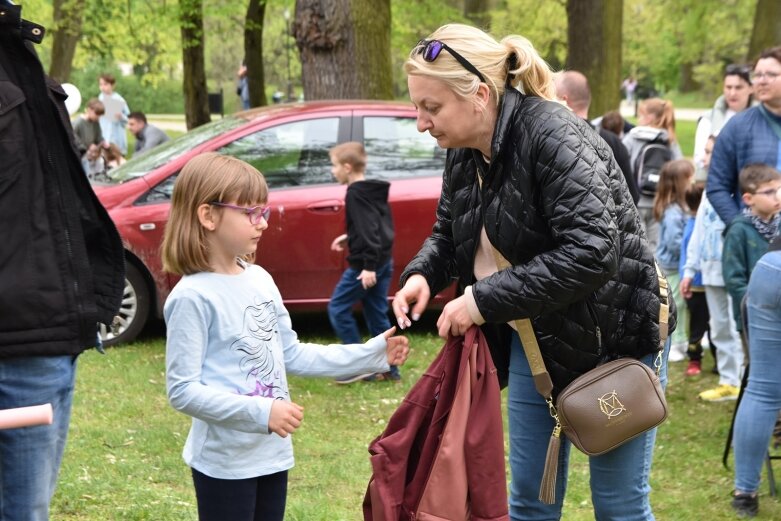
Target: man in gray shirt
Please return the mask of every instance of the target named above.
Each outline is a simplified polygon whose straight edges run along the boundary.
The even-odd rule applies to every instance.
[[[150,149],[170,139],[162,130],[152,125],[148,124],[145,114],[141,112],[131,112],[128,117],[128,129],[134,134],[136,141],[134,151],[136,154]]]

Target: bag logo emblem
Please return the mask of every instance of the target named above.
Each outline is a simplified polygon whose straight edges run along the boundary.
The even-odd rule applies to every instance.
[[[620,401],[615,390],[611,391],[613,392],[603,394],[598,400],[600,409],[608,418],[612,418],[616,417],[627,410],[623,404]]]

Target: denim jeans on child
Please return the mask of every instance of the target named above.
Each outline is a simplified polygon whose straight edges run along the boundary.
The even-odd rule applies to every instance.
[[[513,521],[526,521],[559,520],[566,491],[569,454],[572,445],[563,434],[556,483],[556,503],[548,506],[538,500],[541,479],[549,440],[554,424],[544,400],[535,388],[530,369],[518,336],[514,333],[511,348],[508,393],[508,411],[512,481],[510,488],[510,516]],[[656,429],[652,429],[637,438],[606,454],[589,458],[592,499],[596,519],[610,521],[650,521],[654,520],[649,501],[650,486],[649,480]],[[664,353],[661,376],[662,385],[667,386],[667,356],[671,345],[668,338]],[[652,367],[656,353],[641,360]]]
[[[48,508],[56,486],[58,473],[67,437],[75,380],[76,359],[73,355],[12,358],[0,360],[0,409],[5,409],[51,403],[53,410],[53,424],[13,429],[0,430],[0,518],[4,521],[45,521],[49,519]]]
[[[769,441],[781,407],[781,312],[781,251],[775,251],[764,255],[756,265],[751,275],[747,291],[749,357],[750,361],[748,383],[739,406],[735,422],[734,438],[735,462],[735,490],[752,493],[759,489],[761,468],[768,450]]]
[[[393,268],[392,260],[376,269],[376,285],[370,288],[364,289],[360,280],[357,279],[361,271],[353,268],[346,269],[334,290],[328,305],[328,312],[330,323],[343,344],[363,343],[357,324],[352,312],[354,305],[358,302],[362,302],[364,318],[369,332],[372,337],[384,332],[392,326],[388,317],[388,303],[387,296]]]

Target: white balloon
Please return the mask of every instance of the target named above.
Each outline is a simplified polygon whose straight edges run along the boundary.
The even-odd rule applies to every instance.
[[[79,109],[81,105],[82,99],[79,89],[74,85],[69,83],[65,83],[61,86],[68,96],[65,101],[65,105],[68,112],[71,116],[75,114]]]

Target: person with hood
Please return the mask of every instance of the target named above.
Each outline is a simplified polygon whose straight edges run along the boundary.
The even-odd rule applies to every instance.
[[[731,117],[751,106],[753,89],[750,76],[751,68],[746,65],[732,64],[725,67],[723,82],[723,94],[717,98],[712,109],[704,114],[699,120],[696,129],[693,156],[695,165],[698,169],[702,168],[706,144],[710,136],[718,136],[719,132]]]
[[[370,335],[374,337],[390,328],[387,297],[392,274],[392,250],[394,231],[391,210],[388,203],[389,183],[381,180],[367,180],[365,176],[367,157],[364,146],[358,142],[346,142],[333,147],[329,154],[332,165],[331,173],[339,183],[348,185],[345,196],[346,233],[334,238],[331,247],[332,251],[342,252],[346,243],[349,251],[347,261],[349,265],[334,290],[328,306],[329,319],[336,335],[346,344],[362,343],[357,324],[352,311],[355,303],[362,302],[364,316]],[[338,383],[351,383],[361,379],[398,381],[401,377],[397,366],[391,366],[389,373],[356,375],[352,377],[338,380]]]
[[[590,125],[556,100],[552,70],[525,37],[511,34],[500,41],[479,29],[461,24],[444,25],[413,47],[405,64],[411,101],[417,108],[417,130],[428,133],[448,152],[433,231],[400,276],[401,287],[392,303],[397,324],[404,329],[420,318],[431,298],[457,280],[462,294],[445,305],[437,322],[439,336],[461,336],[474,324],[481,325],[500,379],[508,388],[509,458],[512,476],[509,505],[511,520],[559,519],[564,500],[570,441],[561,439],[555,503],[541,502],[539,494],[548,445],[555,424],[544,397],[538,393],[519,337],[511,322],[529,318],[553,386],[553,395],[606,358],[629,356],[651,365],[660,352],[660,289],[653,257],[628,187],[609,147]],[[653,519],[649,499],[649,478],[655,434],[654,428],[605,455],[590,457],[592,500],[597,520]],[[661,379],[666,382],[666,348],[661,361]],[[495,251],[511,264],[499,270]],[[671,329],[675,328],[674,307],[671,301]]]

